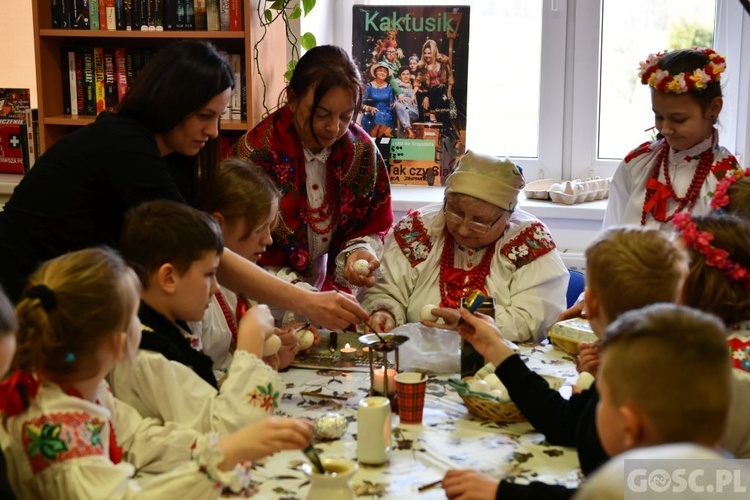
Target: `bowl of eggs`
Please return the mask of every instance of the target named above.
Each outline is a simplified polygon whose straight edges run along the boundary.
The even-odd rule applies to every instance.
[[[461,380],[449,379],[448,383],[457,391],[470,413],[478,417],[498,423],[511,423],[522,422],[527,420],[516,405],[511,400],[507,390],[494,372],[494,366],[488,364],[477,372],[474,377],[465,377]],[[558,390],[564,382],[562,378],[542,375],[553,389]]]

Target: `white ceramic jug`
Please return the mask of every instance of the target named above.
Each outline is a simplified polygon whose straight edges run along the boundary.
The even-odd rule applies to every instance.
[[[358,469],[357,464],[352,460],[341,458],[324,458],[320,460],[327,473],[322,474],[317,472],[308,464],[304,464],[302,471],[310,478],[310,488],[306,500],[355,500],[355,494],[349,483],[352,477]]]
[[[388,398],[376,396],[363,398],[359,404],[357,419],[357,456],[360,463],[372,465],[379,465],[388,461],[391,447],[391,410]]]

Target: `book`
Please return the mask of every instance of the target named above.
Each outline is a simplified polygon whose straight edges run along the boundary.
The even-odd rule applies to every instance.
[[[125,21],[125,15],[124,0],[115,0],[115,16],[116,30],[126,30]]]
[[[117,86],[117,103],[121,102],[127,90],[129,82],[128,83],[127,66],[127,50],[124,48],[115,48],[115,70]]]
[[[90,47],[82,47],[81,50],[83,64],[82,66],[83,84],[84,106],[84,111],[79,110],[79,114],[90,115],[96,115],[96,87],[94,69],[94,50]]]
[[[242,0],[229,0],[229,27],[230,31],[242,31],[244,23],[243,20],[243,5]]]
[[[208,27],[207,26],[206,0],[194,0],[193,4],[194,22],[194,29],[197,31],[207,31]]]
[[[39,138],[38,109],[34,108],[29,108],[25,110],[25,140],[24,140],[27,151],[27,155],[25,155],[25,161],[24,166],[26,171],[30,170],[34,165],[39,155]]]
[[[230,0],[220,0],[219,10],[220,9],[219,15],[220,19],[220,31],[230,31],[230,8],[229,6]]]
[[[156,31],[164,31],[164,4],[163,0],[153,0],[153,8],[154,26]]]
[[[95,92],[95,115],[106,109],[105,98],[105,80],[104,57],[104,51],[102,47],[94,47],[93,50],[94,72]]]
[[[241,120],[241,110],[242,106],[241,99],[241,83],[242,61],[242,56],[239,54],[230,54],[229,59],[234,75],[235,85],[232,91],[230,100],[231,114],[231,120]]]
[[[89,0],[72,0],[71,4],[71,29],[89,29],[90,24],[89,15],[89,8],[88,4]]]
[[[219,0],[206,0],[207,29],[210,31],[220,31],[220,25]]]
[[[184,2],[185,14],[185,19],[184,30],[195,30],[194,0],[181,0]]]
[[[133,31],[133,6],[134,0],[124,0],[125,27],[125,31]]]
[[[76,82],[76,54],[74,49],[62,47],[62,66],[63,70],[61,75],[63,80],[63,113],[74,115],[78,115],[78,104]]]
[[[99,26],[101,30],[108,30],[107,9],[107,0],[96,0],[98,4],[99,20]],[[93,1],[95,0],[90,0]]]
[[[99,24],[100,20],[99,11],[99,0],[89,0],[89,26],[91,30],[100,30]]]
[[[106,30],[117,30],[115,0],[105,0],[105,12]]]
[[[178,0],[163,0],[164,8],[164,31],[172,31],[182,29],[177,27],[178,23]]]
[[[103,49],[104,65],[104,110],[113,111],[119,101],[118,92],[118,83],[116,78],[115,57],[115,49],[107,47]]]
[[[154,16],[154,0],[141,0],[141,31],[155,31]]]

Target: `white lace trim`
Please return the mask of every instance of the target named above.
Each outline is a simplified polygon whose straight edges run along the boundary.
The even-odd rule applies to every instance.
[[[249,486],[251,478],[250,471],[250,461],[243,464],[238,464],[230,471],[223,471],[218,468],[219,464],[224,461],[224,454],[218,446],[220,439],[218,433],[212,432],[198,438],[195,442],[191,451],[191,460],[197,464],[201,472],[205,473],[209,480],[215,483],[215,487],[228,488],[233,492],[237,493]]]

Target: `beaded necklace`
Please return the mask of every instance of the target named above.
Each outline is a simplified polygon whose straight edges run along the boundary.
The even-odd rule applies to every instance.
[[[675,193],[671,178],[669,174],[668,161],[669,146],[666,140],[663,141],[659,155],[655,163],[652,175],[647,182],[647,188],[642,212],[641,225],[645,226],[647,214],[651,213],[654,219],[663,223],[671,222],[675,214],[682,212],[687,206],[687,211],[692,211],[698,197],[701,188],[711,170],[714,158],[714,138],[708,148],[699,155],[699,162],[692,180],[684,197],[680,197]],[[666,215],[668,199],[673,199],[679,203],[677,208],[670,216]],[[659,173],[663,167],[665,183],[658,181]]]
[[[336,207],[333,194],[335,185],[333,176],[328,167],[326,167],[326,191],[322,201],[319,206],[315,207],[311,206],[308,199],[306,205],[306,209],[302,213],[302,218],[314,232],[320,235],[326,235],[331,231],[337,219],[332,216]],[[328,221],[327,225],[321,227],[317,224]]]
[[[233,351],[236,349],[238,334],[238,327],[234,320],[234,318],[226,301],[226,300],[220,290],[215,295],[231,333],[232,338],[230,346],[230,350]],[[236,313],[237,321],[239,321],[248,309],[248,305],[243,296],[239,295],[237,297],[237,304]]]
[[[439,281],[441,297],[440,307],[458,308],[461,298],[467,296],[472,290],[477,289],[486,295],[487,293],[484,283],[489,274],[491,261],[494,254],[495,242],[489,245],[481,261],[477,267],[469,270],[454,268],[454,251],[455,241],[450,233],[446,229],[445,234],[445,240],[441,255]]]

